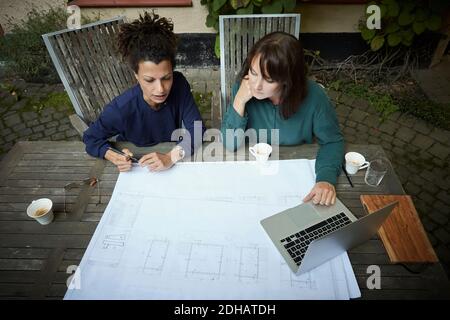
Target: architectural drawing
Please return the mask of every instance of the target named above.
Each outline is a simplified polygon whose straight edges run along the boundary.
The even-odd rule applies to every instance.
[[[179,163],[171,169],[160,173],[149,173],[146,168],[135,167],[129,172],[120,174],[110,201],[80,264],[81,276],[81,289],[69,289],[64,299],[302,299],[346,299],[360,295],[350,262],[346,253],[301,276],[294,275],[286,265],[259,223],[262,219],[298,204],[314,184],[314,160],[287,160],[278,162],[278,174],[264,175],[250,162],[204,163]]]

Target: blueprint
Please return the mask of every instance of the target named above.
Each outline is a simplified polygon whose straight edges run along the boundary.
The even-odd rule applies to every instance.
[[[260,224],[261,220],[278,212],[299,204],[315,183],[314,160],[275,160],[264,166],[252,161],[185,163],[179,163],[169,170],[155,173],[135,165],[130,172],[120,174],[110,201],[86,250],[76,274],[78,283],[67,291],[64,299],[304,299],[347,299],[361,296],[349,259],[346,253],[301,276],[297,276],[292,273]]]

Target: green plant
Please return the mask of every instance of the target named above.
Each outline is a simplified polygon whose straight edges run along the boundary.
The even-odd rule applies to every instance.
[[[29,98],[24,106],[21,111],[23,112],[28,111],[37,112],[38,114],[42,112],[45,108],[53,108],[61,112],[66,110],[68,115],[74,112],[72,106],[69,96],[66,92],[52,92],[43,97],[33,97]]]
[[[389,93],[385,92],[380,92],[373,89],[369,84],[365,83],[357,83],[349,82],[338,79],[332,82],[327,87],[336,91],[342,92],[349,96],[358,98],[366,100],[372,108],[374,108],[378,113],[380,118],[380,122],[384,121],[393,113],[400,109],[398,104],[392,97]]]
[[[201,5],[206,6],[209,13],[206,19],[206,26],[214,28],[217,31],[219,31],[219,15],[248,14],[275,14],[293,12],[296,5],[296,0],[201,0]],[[220,55],[220,44],[219,35],[216,35],[215,52],[218,58]]]
[[[368,29],[366,23],[367,19],[371,14],[366,14],[364,18],[359,21],[359,28],[362,37],[370,46],[372,51],[376,51],[387,45],[391,47],[404,46],[411,46],[415,37],[421,34],[427,30],[436,31],[441,27],[442,23],[441,14],[449,5],[447,0],[429,0],[419,1],[397,0],[378,0],[367,3],[367,6],[374,5],[379,6],[381,14],[381,29]]]
[[[8,17],[7,21],[12,27],[10,32],[0,39],[0,60],[6,61],[6,67],[10,73],[14,74],[19,76],[27,81],[36,82],[59,82],[59,78],[48,54],[41,36],[43,34],[67,28],[67,19],[69,15],[62,6],[57,8],[50,8],[47,10],[32,8],[25,18],[18,22],[14,22],[12,17]],[[82,24],[87,23],[92,20],[82,17]]]
[[[446,130],[450,130],[450,103],[442,104],[444,103],[437,103],[429,100],[421,90],[416,90],[414,93],[408,92],[398,96],[395,100],[399,108],[402,113],[408,113],[413,115],[426,121],[434,126],[442,128]]]

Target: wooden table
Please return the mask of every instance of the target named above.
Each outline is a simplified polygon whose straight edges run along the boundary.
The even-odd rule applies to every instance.
[[[18,142],[2,161],[0,168],[0,298],[23,299],[60,299],[65,295],[67,278],[71,275],[67,272],[68,266],[78,265],[112,194],[118,175],[117,169],[107,161],[92,158],[84,152],[84,145],[80,142]],[[417,273],[412,273],[402,266],[391,264],[382,243],[377,236],[362,245],[348,252],[364,299],[406,299],[449,298],[450,286],[441,264],[428,265]],[[359,199],[360,194],[403,194],[404,192],[398,179],[392,169],[378,188],[365,186],[363,171],[351,177],[355,187],[351,188],[345,176],[341,175],[338,179],[337,190],[339,198],[359,217],[365,214]],[[26,208],[31,201],[41,197],[49,197],[54,203],[55,221],[44,227],[26,215]],[[272,154],[272,159],[278,155],[280,159],[301,158],[315,158],[317,150],[316,144],[290,147],[281,147]],[[205,160],[212,161],[235,157],[240,160],[248,158],[248,154],[223,153],[218,148],[212,153],[213,144],[203,146],[203,152],[191,157],[197,161]],[[371,274],[366,273],[369,265],[378,265],[381,269],[381,290],[368,290],[366,284],[367,279]],[[376,152],[383,152],[381,147],[374,145],[349,145],[347,150],[356,150],[371,158]],[[156,150],[166,153],[173,146],[170,142],[149,148],[131,148],[137,155]],[[92,177],[100,178],[100,189],[82,183],[85,179]],[[77,181],[81,186],[64,191],[64,186]]]

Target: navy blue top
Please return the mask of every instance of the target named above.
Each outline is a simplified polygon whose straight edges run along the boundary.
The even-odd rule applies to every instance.
[[[119,96],[106,106],[97,120],[84,132],[83,141],[86,145],[86,152],[95,157],[103,158],[109,146],[108,139],[118,134],[117,141],[129,141],[139,147],[150,146],[162,142],[179,141],[178,134],[175,140],[171,140],[172,132],[181,127],[182,122],[192,138],[179,142],[188,156],[194,151],[194,121],[201,121],[201,116],[193,98],[188,82],[180,72],[174,72],[172,88],[166,100],[158,110],[154,110],[144,99],[142,90],[139,84],[134,86]],[[205,129],[204,125],[197,123],[197,131],[201,132],[200,145]]]

